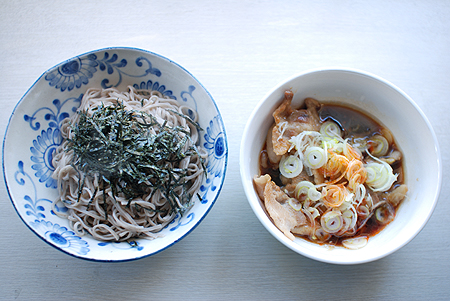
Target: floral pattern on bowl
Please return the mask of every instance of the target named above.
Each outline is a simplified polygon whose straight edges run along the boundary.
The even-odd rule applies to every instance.
[[[138,259],[157,253],[171,246],[191,232],[205,217],[217,199],[224,181],[227,164],[228,151],[225,130],[218,108],[210,94],[188,71],[170,60],[154,53],[134,48],[108,48],[90,52],[70,59],[52,68],[43,74],[19,101],[9,121],[4,141],[3,154],[3,167],[5,180],[12,203],[22,220],[32,231],[49,244],[70,255],[81,258],[98,261],[122,261]],[[68,221],[60,218],[54,214],[53,210],[66,210],[59,207],[52,208],[52,202],[57,196],[56,182],[51,176],[54,170],[52,159],[55,148],[61,143],[60,126],[62,120],[76,111],[86,90],[91,87],[95,87],[124,89],[129,85],[143,89],[154,89],[198,111],[200,126],[205,129],[200,142],[208,151],[207,173],[193,207],[182,216],[178,215],[161,233],[161,237],[153,240],[137,239],[119,243],[100,242],[87,235],[79,237],[69,228]]]

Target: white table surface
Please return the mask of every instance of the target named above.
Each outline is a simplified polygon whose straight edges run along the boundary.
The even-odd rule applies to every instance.
[[[17,216],[7,194],[4,181],[0,182],[0,299],[36,300],[84,299],[99,300],[138,299],[175,300],[264,300],[281,299],[322,300],[329,298],[336,300],[361,299],[376,300],[448,300],[450,293],[450,236],[448,200],[450,189],[448,182],[450,135],[449,111],[450,79],[450,1],[323,1],[242,1],[98,1],[86,0],[68,1],[0,0],[0,134],[3,139],[10,114],[18,101],[39,76],[50,67],[81,53],[110,46],[126,46],[146,49],[168,57],[183,66],[198,78],[214,97],[223,117],[228,137],[229,161],[224,188],[217,202],[207,217],[189,236],[170,248],[156,255],[136,261],[119,263],[97,263],[71,257],[49,246],[32,233]],[[316,262],[295,253],[278,242],[265,230],[253,213],[244,195],[239,172],[239,148],[244,126],[255,105],[273,86],[296,73],[309,69],[330,66],[357,68],[376,74],[394,83],[412,97],[428,117],[437,134],[442,152],[443,184],[438,204],[428,224],[414,240],[394,254],[375,262],[352,266],[340,266]]]

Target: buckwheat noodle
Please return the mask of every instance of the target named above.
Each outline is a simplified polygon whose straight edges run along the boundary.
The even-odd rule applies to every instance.
[[[73,138],[72,125],[77,124],[81,115],[76,113],[64,120],[60,128],[63,141],[53,155],[53,165],[55,169],[53,176],[57,181],[59,196],[52,204],[53,211],[56,215],[68,219],[70,227],[76,234],[81,236],[89,232],[95,239],[103,241],[125,241],[131,238],[140,237],[152,239],[161,236],[157,233],[171,222],[177,213],[170,209],[170,205],[161,191],[156,188],[149,188],[148,193],[129,202],[120,191],[114,198],[112,189],[108,184],[104,191],[106,195],[106,207],[103,191],[98,190],[101,180],[98,174],[85,176],[73,166],[74,156],[74,151],[68,148],[68,138]],[[190,139],[183,148],[187,149],[198,142],[199,136],[198,129],[181,114],[191,116],[193,121],[197,122],[198,117],[196,112],[172,99],[164,96],[159,91],[143,90],[137,90],[130,85],[125,93],[113,88],[107,89],[90,89],[84,94],[79,110],[87,110],[87,115],[92,115],[92,110],[100,105],[107,106],[122,102],[126,110],[142,111],[155,117],[159,124],[165,123],[169,127],[181,126],[190,133]],[[206,159],[206,152],[201,146],[197,146],[198,154],[188,156],[171,167],[187,169],[189,173],[185,179],[189,184],[187,190],[175,188],[178,203],[182,193],[194,196],[201,184],[204,171],[202,167],[201,158]],[[82,177],[85,177],[81,195],[79,191]],[[60,209],[62,205],[66,207],[67,211]],[[191,115],[186,114],[191,111]]]

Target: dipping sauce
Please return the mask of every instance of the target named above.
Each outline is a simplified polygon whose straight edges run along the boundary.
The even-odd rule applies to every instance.
[[[267,135],[266,141],[260,153],[260,175],[255,176],[254,184],[268,214],[276,226],[289,238],[301,237],[315,243],[342,246],[352,249],[363,247],[367,242],[369,237],[377,234],[394,219],[397,208],[406,196],[407,187],[404,181],[402,155],[391,132],[367,114],[343,105],[326,103],[310,98],[305,99],[304,107],[297,109],[290,107],[293,96],[292,91],[285,91],[285,98],[279,107],[273,112],[274,122]]]

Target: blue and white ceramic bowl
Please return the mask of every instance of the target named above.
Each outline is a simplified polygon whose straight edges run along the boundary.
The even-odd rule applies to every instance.
[[[209,93],[187,70],[170,60],[154,53],[138,49],[128,48],[109,48],[94,51],[74,57],[46,71],[27,92],[18,103],[9,121],[3,144],[3,168],[5,181],[12,203],[21,219],[33,232],[50,245],[68,254],[80,258],[98,261],[122,261],[138,259],[157,253],[173,245],[192,231],[204,218],[217,200],[223,184],[227,165],[228,150],[224,125],[218,107]],[[129,84],[136,87],[157,90],[196,110],[199,115],[199,122],[204,131],[201,137],[201,143],[208,150],[207,176],[204,180],[199,192],[201,199],[195,199],[195,205],[183,216],[177,216],[174,221],[160,232],[165,236],[153,240],[137,239],[133,242],[109,243],[100,242],[87,235],[79,237],[69,228],[67,220],[58,217],[51,211],[51,203],[57,196],[56,182],[51,176],[54,169],[51,162],[54,150],[61,143],[60,126],[62,120],[76,111],[85,92],[89,87],[115,88],[124,90]]]

